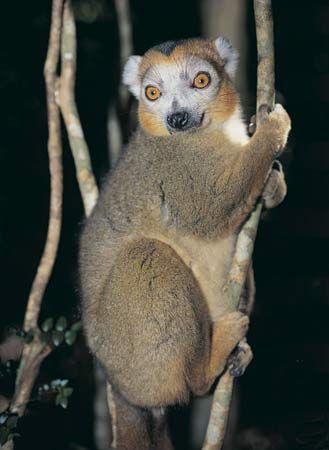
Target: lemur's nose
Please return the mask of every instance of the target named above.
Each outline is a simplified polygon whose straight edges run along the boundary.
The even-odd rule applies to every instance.
[[[167,121],[170,127],[175,129],[182,130],[187,124],[189,120],[189,113],[185,111],[180,111],[167,116]]]

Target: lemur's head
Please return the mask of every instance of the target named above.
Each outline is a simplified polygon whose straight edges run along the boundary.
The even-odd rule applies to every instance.
[[[237,108],[238,98],[232,82],[237,66],[238,55],[226,38],[220,37],[213,41],[205,39],[192,39],[176,41],[169,41],[154,47],[147,51],[144,56],[131,56],[126,64],[123,74],[123,81],[128,87],[130,91],[139,101],[138,115],[141,126],[150,133],[154,135],[167,135],[175,132],[193,130],[206,127],[223,122],[229,118]]]

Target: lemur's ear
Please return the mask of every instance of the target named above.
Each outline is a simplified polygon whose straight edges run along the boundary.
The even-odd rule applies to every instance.
[[[237,50],[235,50],[229,40],[223,37],[218,37],[214,42],[217,50],[221,58],[224,62],[225,70],[229,76],[233,79],[235,75],[238,63],[239,56]]]
[[[135,56],[130,56],[127,62],[124,67],[122,79],[124,84],[128,87],[129,91],[137,98],[139,98],[140,92],[139,65],[143,57],[134,55]]]

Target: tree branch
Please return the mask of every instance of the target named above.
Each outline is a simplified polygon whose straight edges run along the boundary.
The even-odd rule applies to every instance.
[[[76,55],[76,29],[70,2],[66,1],[64,6],[62,38],[61,43],[61,76],[59,82],[59,102],[68,135],[70,146],[74,159],[76,170],[76,174],[86,214],[88,217],[96,203],[98,196],[98,190],[92,170],[89,152],[85,139],[76,105],[74,91],[75,93]]]
[[[62,149],[59,111],[55,99],[56,70],[59,56],[59,47],[61,27],[62,0],[54,0],[52,10],[52,18],[48,51],[44,71],[47,94],[48,122],[49,131],[48,144],[50,179],[50,209],[48,231],[44,251],[34,279],[28,301],[24,322],[24,329],[27,331],[32,329],[35,334],[33,342],[29,344],[25,344],[16,382],[16,391],[10,409],[22,416],[27,402],[41,363],[45,356],[50,353],[50,348],[39,341],[37,326],[42,299],[52,271],[56,256],[60,237],[62,213],[63,180],[62,157]]]
[[[38,320],[42,301],[53,267],[56,257],[60,237],[62,214],[63,179],[62,158],[62,151],[60,121],[59,111],[55,99],[55,87],[57,79],[56,72],[59,57],[59,53],[63,0],[53,0],[49,43],[44,72],[46,84],[49,134],[48,139],[48,146],[50,181],[50,207],[47,237],[43,253],[31,289],[27,305],[24,322],[24,331],[32,330],[34,334],[33,342],[24,344],[16,381],[15,392],[10,404],[10,411],[20,416],[24,414],[33,387],[38,374],[41,363],[51,350],[50,346],[40,341],[38,326]],[[13,449],[13,442],[11,441],[5,444],[4,449]]]
[[[73,155],[76,169],[77,178],[84,206],[86,216],[89,216],[97,201],[98,195],[98,188],[92,170],[89,150],[85,139],[76,105],[75,98],[76,54],[76,29],[70,0],[66,0],[64,8],[62,37],[61,46],[61,63],[62,70],[59,85],[59,103],[68,134],[71,150]],[[111,413],[112,421],[112,441],[115,440],[116,421],[114,400],[110,393],[112,390],[111,384],[107,383],[107,400],[108,408]],[[102,434],[106,437],[107,433],[103,430]],[[97,367],[94,371],[96,375]],[[106,399],[101,399],[104,400],[106,405]]]
[[[128,113],[129,107],[129,92],[120,82],[118,89],[118,97],[111,104],[109,108],[108,119],[108,135],[111,167],[114,166],[119,157],[127,130],[127,125],[128,121],[123,121],[119,119],[118,115],[125,117]],[[114,0],[117,17],[120,47],[120,73],[122,73],[123,67],[129,57],[132,53],[133,47],[131,22],[129,0]]]
[[[133,48],[132,33],[129,0],[115,0],[115,5],[117,16],[118,26],[120,45],[120,73],[122,70],[129,57],[132,53]],[[120,110],[125,112],[127,109],[129,98],[129,92],[120,82],[119,92],[119,96]]]
[[[47,238],[43,254],[33,283],[28,302],[24,323],[24,329],[27,330],[36,328],[42,299],[55,261],[61,230],[63,178],[62,163],[62,149],[59,111],[55,99],[55,91],[54,87],[57,79],[56,72],[59,55],[59,43],[61,28],[62,0],[54,0],[52,10],[52,16],[49,45],[44,71],[46,84],[49,134],[48,143],[49,165],[51,185],[50,202],[50,212]]]
[[[272,110],[274,102],[274,54],[273,23],[271,9],[271,0],[254,0],[254,6],[257,40],[258,59],[257,82],[257,112],[259,116],[257,120],[263,120],[268,107]],[[239,234],[225,292],[230,300],[230,310],[237,310],[251,261],[253,249],[262,207],[261,201],[242,228]],[[233,379],[227,370],[221,377],[215,391],[206,435],[203,450],[219,450],[223,444],[233,386]]]
[[[266,106],[272,111],[274,107],[275,95],[275,79],[274,56],[274,41],[273,24],[271,4],[271,0],[254,0],[254,11],[256,27],[257,47],[258,58],[257,75],[257,119],[263,120],[262,105]],[[264,108],[264,112],[267,113],[266,108]]]

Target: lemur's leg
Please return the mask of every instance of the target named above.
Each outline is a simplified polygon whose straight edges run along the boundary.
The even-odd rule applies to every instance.
[[[245,337],[238,344],[229,357],[227,362],[227,366],[232,376],[237,377],[243,374],[253,358],[253,354],[251,349]],[[241,296],[239,307],[239,311],[250,316],[253,307],[255,296],[255,283],[252,262],[249,268],[245,285],[243,292]]]
[[[104,294],[104,300],[98,313],[109,318],[103,330],[99,330],[103,340],[110,344],[110,348],[101,346],[96,355],[102,362],[114,384],[130,404],[147,409],[171,405],[188,399],[190,389],[196,393],[203,393],[207,391],[215,379],[224,369],[229,355],[246,333],[249,321],[247,316],[239,312],[233,312],[222,317],[212,326],[207,306],[202,293],[191,271],[170,246],[156,240],[140,239],[129,244],[118,256],[113,266]]]
[[[225,315],[214,324],[209,355],[202,360],[196,362],[192,368],[191,372],[190,385],[193,392],[198,395],[202,395],[207,392],[215,380],[224,370],[231,353],[244,338],[248,329],[249,319],[245,314],[237,311]]]
[[[211,331],[211,323],[207,306],[200,288],[191,271],[171,247],[157,240],[147,239],[139,239],[127,244],[114,261],[98,312],[99,316],[105,316],[109,319],[103,327],[99,326],[100,345],[96,352],[97,356],[102,362],[114,384],[130,404],[144,408],[159,408],[187,400],[189,395],[187,380],[189,372],[196,361],[204,360],[208,356]],[[102,347],[102,342],[109,343]]]

